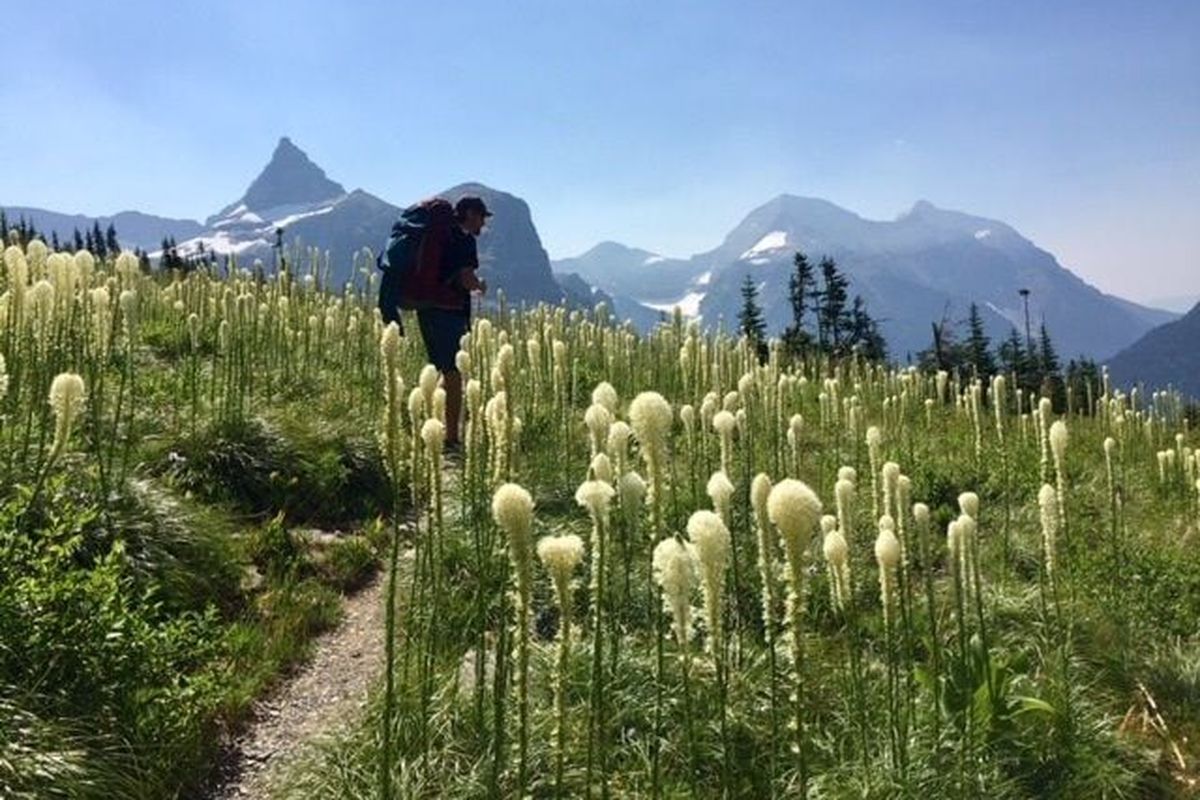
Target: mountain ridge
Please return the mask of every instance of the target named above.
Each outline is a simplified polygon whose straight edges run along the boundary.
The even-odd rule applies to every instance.
[[[965,318],[968,303],[978,302],[989,334],[998,339],[1023,323],[1024,308],[1017,290],[1029,288],[1032,324],[1045,321],[1065,357],[1083,354],[1102,359],[1129,345],[1143,333],[1177,316],[1099,292],[1005,222],[939,207],[922,198],[892,220],[870,220],[825,199],[783,193],[754,208],[713,249],[678,259],[607,240],[574,258],[549,260],[526,200],[480,183],[463,183],[441,192],[452,200],[465,194],[480,194],[496,213],[479,241],[482,273],[514,302],[579,302],[588,296],[575,284],[567,292],[562,276],[575,274],[643,322],[679,303],[709,324],[735,325],[743,278],[750,274],[758,287],[769,332],[777,334],[791,321],[786,289],[795,251],[804,251],[815,265],[825,255],[834,258],[880,323],[895,358],[902,361],[928,344],[930,320]],[[357,278],[361,269],[369,269],[360,254],[381,248],[401,207],[359,188],[347,192],[285,135],[241,197],[201,223],[144,216],[137,221],[161,230],[138,238],[117,226],[124,243],[156,251],[163,235],[177,238],[182,256],[205,251],[237,257],[240,262],[269,258],[279,229],[286,245],[297,242],[329,253],[335,286]]]
[[[757,286],[769,333],[778,334],[792,321],[787,289],[795,251],[804,251],[815,268],[824,256],[832,257],[850,280],[850,295],[861,294],[882,328],[895,356],[902,360],[929,345],[931,321],[965,319],[970,302],[978,303],[988,333],[996,340],[1024,325],[1024,308],[1019,289],[1030,289],[1031,324],[1045,322],[1065,356],[1084,355],[1100,358],[1111,355],[1153,327],[1176,316],[1103,293],[1058,263],[1056,259],[1003,221],[938,207],[924,198],[892,220],[870,220],[821,198],[782,194],[754,208],[714,248],[674,262],[675,271],[687,279],[676,284],[673,298],[663,302],[665,271],[632,263],[631,257],[597,258],[595,248],[575,259],[555,262],[555,269],[596,275],[608,293],[661,308],[675,303],[693,310],[707,324],[722,324],[727,330],[736,324],[744,278],[749,275]]]
[[[1171,386],[1200,401],[1200,301],[1188,313],[1178,319],[1154,328],[1108,361],[1110,376],[1117,385],[1127,387],[1140,383],[1157,390]]]

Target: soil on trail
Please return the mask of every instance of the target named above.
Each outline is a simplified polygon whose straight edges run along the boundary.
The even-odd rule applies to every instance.
[[[271,693],[256,703],[251,721],[224,749],[215,782],[203,796],[211,800],[263,800],[269,796],[270,780],[319,734],[332,733],[355,719],[365,707],[370,685],[382,669],[384,649],[384,593],[386,585],[386,570],[378,572],[369,584],[345,599],[341,624],[313,640],[313,656]]]

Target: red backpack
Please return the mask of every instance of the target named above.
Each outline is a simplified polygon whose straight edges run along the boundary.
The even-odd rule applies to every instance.
[[[400,309],[416,309],[434,307],[456,308],[461,302],[461,292],[443,282],[441,274],[442,259],[456,221],[453,208],[449,202],[441,198],[433,198],[421,202],[405,210],[393,227],[380,266],[397,285]]]

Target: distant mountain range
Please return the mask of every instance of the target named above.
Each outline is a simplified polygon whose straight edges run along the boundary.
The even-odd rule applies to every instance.
[[[481,184],[463,184],[439,193],[453,200],[465,194],[479,194],[495,213],[479,241],[483,276],[514,303],[563,302],[578,306],[607,301],[618,316],[645,330],[678,306],[683,313],[729,329],[735,326],[743,277],[752,276],[771,333],[778,333],[791,321],[786,289],[794,252],[802,249],[814,264],[824,255],[834,257],[851,282],[850,293],[862,295],[888,341],[893,357],[902,362],[929,344],[931,321],[965,319],[969,302],[978,302],[988,331],[996,339],[1025,324],[1020,289],[1030,289],[1029,312],[1034,327],[1045,321],[1062,356],[1108,357],[1177,315],[1106,295],[1062,267],[1054,258],[1002,222],[942,209],[922,201],[893,221],[870,221],[824,200],[782,195],[752,211],[715,249],[680,260],[609,241],[579,256],[550,262],[526,202]],[[176,238],[182,256],[204,250],[236,257],[243,266],[260,257],[269,264],[278,229],[286,244],[298,242],[329,252],[336,284],[352,279],[356,256],[364,248],[381,249],[401,208],[358,188],[348,192],[284,136],[265,167],[241,197],[200,223],[128,212],[98,219],[102,228],[114,223],[123,245],[157,252],[164,235]],[[5,207],[10,220],[23,216],[42,230],[69,237],[74,228],[90,227],[94,219],[23,207]],[[372,268],[359,257],[359,268]]]
[[[377,253],[385,244],[392,225],[403,209],[359,188],[349,192],[333,180],[287,137],[281,138],[267,164],[241,197],[206,219],[204,223],[125,213],[112,218],[123,246],[143,248],[157,258],[163,236],[173,236],[178,242],[177,252],[184,257],[205,250],[222,256],[233,255],[243,267],[258,259],[270,264],[277,230],[282,230],[284,243],[317,247],[331,256],[333,282],[336,286],[352,279],[356,256],[366,247]],[[481,273],[493,289],[503,289],[510,303],[562,303],[567,297],[551,273],[549,259],[533,223],[528,205],[518,197],[479,184],[467,183],[436,193],[453,201],[466,194],[480,195],[495,215],[479,239]],[[6,207],[6,213],[14,222],[22,215],[40,230],[69,236],[75,227],[90,226],[93,220],[24,207]],[[360,267],[375,268],[359,258]],[[102,228],[111,218],[100,218]]]
[[[1194,399],[1200,400],[1200,303],[1197,303],[1186,315],[1152,330],[1108,361],[1110,376],[1117,385],[1127,387],[1140,382],[1151,388],[1164,388],[1172,386]]]
[[[1024,309],[1019,289],[1028,288],[1031,324],[1036,327],[1044,320],[1062,355],[1109,356],[1156,325],[1174,319],[1176,314],[1146,307],[1102,293],[1059,265],[1052,255],[1040,249],[1003,222],[940,209],[923,200],[892,222],[868,220],[824,200],[783,194],[751,212],[715,249],[684,259],[672,259],[607,241],[576,258],[552,262],[556,272],[574,271],[615,297],[666,310],[678,305],[683,312],[732,329],[741,303],[740,289],[746,274],[756,283],[769,330],[777,334],[792,320],[787,291],[794,252],[803,250],[813,263],[828,254],[851,280],[850,292],[863,295],[870,313],[879,320],[894,357],[901,360],[930,345],[932,320],[964,320],[972,300],[978,304],[988,333],[997,340],[1014,328],[1024,330]]]
[[[178,240],[197,236],[205,230],[205,225],[195,220],[166,218],[133,211],[125,211],[109,216],[92,217],[78,214],[67,214],[36,208],[20,206],[1,206],[10,225],[23,219],[48,236],[52,231],[56,232],[64,243],[70,241],[75,230],[83,234],[92,229],[94,223],[98,223],[102,231],[112,224],[119,234],[122,246],[130,249],[139,248],[148,251],[159,250],[163,237],[174,237]]]

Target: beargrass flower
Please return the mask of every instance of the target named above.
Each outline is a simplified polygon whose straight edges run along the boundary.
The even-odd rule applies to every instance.
[[[427,452],[432,459],[441,455],[445,438],[445,424],[437,418],[429,418],[423,423],[420,434]]]
[[[619,397],[616,391],[611,384],[606,381],[602,381],[594,389],[592,393],[592,403],[603,406],[611,415],[615,416],[618,411],[619,405]]]
[[[612,412],[605,406],[594,402],[585,412],[584,420],[589,432],[591,451],[592,455],[602,452],[607,442],[608,433],[613,420]]]
[[[654,548],[652,561],[654,581],[662,588],[664,610],[671,615],[676,641],[681,648],[685,648],[690,639],[691,623],[691,599],[699,580],[697,559],[694,546],[675,537],[669,537],[660,541]]]
[[[884,515],[879,522],[879,533],[874,546],[875,557],[880,571],[879,578],[885,624],[891,624],[894,606],[897,571],[901,558],[900,542],[895,534],[894,523],[890,516]]]
[[[60,373],[52,381],[49,393],[49,403],[55,417],[55,433],[51,450],[52,458],[61,452],[69,440],[74,421],[82,409],[86,398],[84,382],[80,375],[73,373]]]
[[[728,563],[731,540],[728,528],[716,513],[703,510],[692,514],[687,523],[687,532],[697,558],[701,572],[703,596],[710,639],[710,649],[715,654],[720,654],[723,637],[722,616],[725,573]]]
[[[594,456],[589,466],[589,475],[595,479],[609,484],[613,484],[613,468],[610,460],[605,452],[600,452]]]
[[[399,366],[401,339],[398,325],[393,321],[385,327],[380,343],[380,352],[388,372],[394,372]]]
[[[634,509],[641,505],[646,495],[646,483],[638,473],[630,471],[623,474],[620,478],[618,484],[619,501],[623,509]]]
[[[850,596],[849,591],[849,580],[848,545],[841,533],[835,527],[825,533],[823,543],[823,554],[829,567],[829,573],[832,596],[834,607],[840,611],[845,609]]]
[[[960,512],[969,516],[978,521],[980,503],[978,495],[974,492],[963,492],[958,497],[958,503],[960,508]]]
[[[1044,563],[1047,575],[1053,578],[1057,562],[1057,534],[1060,519],[1058,505],[1058,494],[1054,486],[1044,483],[1038,494],[1039,516],[1041,525]]]
[[[606,449],[609,457],[613,462],[618,472],[623,473],[628,467],[628,444],[632,431],[625,421],[618,420],[613,422],[609,429]]]
[[[800,567],[804,552],[821,516],[822,505],[814,492],[804,482],[794,479],[784,479],[772,488],[768,497],[768,515],[779,531],[789,563],[795,564],[794,569]]]
[[[537,555],[553,581],[556,592],[556,598],[561,611],[565,612],[571,607],[570,596],[570,583],[572,574],[582,561],[585,550],[584,542],[578,535],[571,534],[560,536],[546,536],[539,539],[536,549]]]
[[[715,510],[723,521],[728,521],[731,501],[734,493],[734,487],[724,470],[718,470],[711,475],[706,487],[706,491],[712,502]]]
[[[420,391],[424,399],[424,407],[431,410],[433,406],[433,394],[438,384],[438,370],[431,364],[427,364],[422,367],[419,374],[417,387]]]
[[[835,484],[835,499],[839,528],[849,545],[853,540],[853,506],[856,489],[853,479],[846,477],[839,477]],[[840,476],[843,470],[838,470]]]

